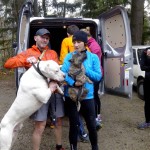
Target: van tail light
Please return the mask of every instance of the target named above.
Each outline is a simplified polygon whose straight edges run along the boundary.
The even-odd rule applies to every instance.
[[[126,79],[126,84],[128,87],[128,79]]]
[[[128,86],[128,79],[123,79],[123,86],[126,85],[124,86]]]

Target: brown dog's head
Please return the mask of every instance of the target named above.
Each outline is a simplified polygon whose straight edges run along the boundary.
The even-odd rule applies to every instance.
[[[87,57],[85,52],[81,52],[83,53],[77,53],[73,55],[70,61],[72,65],[76,66],[77,67],[81,67],[81,66],[83,62]]]

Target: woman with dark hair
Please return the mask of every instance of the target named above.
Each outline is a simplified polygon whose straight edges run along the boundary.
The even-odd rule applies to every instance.
[[[94,93],[94,86],[93,82],[97,82],[101,80],[102,74],[100,67],[100,62],[98,56],[86,50],[87,38],[87,34],[82,31],[78,31],[73,34],[73,43],[75,51],[67,54],[67,55],[64,60],[64,62],[61,69],[65,74],[66,75],[65,80],[67,84],[65,87],[65,109],[67,110],[68,114],[70,127],[69,132],[69,139],[71,150],[77,150],[77,141],[79,129],[79,113],[81,113],[85,120],[89,133],[89,137],[92,149],[93,150],[98,150],[98,140],[96,127],[95,120],[95,114]],[[81,63],[78,67],[80,67],[79,71],[77,71],[74,75],[70,75],[70,71],[73,70],[72,67],[73,60],[74,58],[76,63],[79,63],[75,60],[79,58],[75,56],[78,56],[84,59],[83,60],[79,62]],[[82,71],[82,76],[80,82],[77,78],[77,77]],[[70,94],[75,92],[74,91],[75,88],[77,92],[77,94],[73,95]],[[85,91],[84,95],[81,94]],[[84,76],[83,74],[84,71]]]

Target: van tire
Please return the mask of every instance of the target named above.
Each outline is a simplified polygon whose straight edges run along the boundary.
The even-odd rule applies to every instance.
[[[139,98],[143,100],[144,100],[144,87],[143,89],[144,80],[142,79],[143,80],[139,80],[137,84],[137,93]]]

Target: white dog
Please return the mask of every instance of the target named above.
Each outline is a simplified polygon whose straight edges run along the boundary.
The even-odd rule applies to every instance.
[[[65,77],[64,73],[60,70],[60,66],[55,62],[51,60],[47,60],[49,61],[40,61],[38,66],[36,63],[34,68],[33,66],[25,72],[21,78],[19,87],[16,98],[12,105],[2,120],[0,126],[1,127],[0,134],[0,150],[10,150],[16,136],[19,130],[21,129],[23,121],[40,108],[43,104],[43,103],[47,103],[52,93],[51,92],[50,88],[48,87],[48,83],[44,77],[48,79],[60,82],[64,81],[64,77]],[[63,94],[63,93],[59,87],[58,88],[57,90]]]

